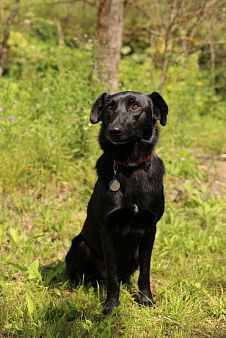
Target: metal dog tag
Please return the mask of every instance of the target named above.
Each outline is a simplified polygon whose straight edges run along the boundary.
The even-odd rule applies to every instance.
[[[111,182],[110,180],[109,186],[110,190],[114,192],[118,191],[120,188],[120,183],[115,177]]]

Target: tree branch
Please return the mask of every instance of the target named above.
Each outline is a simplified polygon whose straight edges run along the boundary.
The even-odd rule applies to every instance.
[[[68,4],[72,4],[78,2],[84,2],[89,5],[94,7],[99,8],[99,6],[94,2],[87,0],[65,0],[60,1],[56,1],[51,3],[42,4],[45,5],[51,5],[49,6],[55,5]]]

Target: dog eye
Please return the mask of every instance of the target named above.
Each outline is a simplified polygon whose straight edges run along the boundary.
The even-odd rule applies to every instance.
[[[132,107],[133,110],[136,110],[140,108],[141,107],[137,104],[133,104]]]

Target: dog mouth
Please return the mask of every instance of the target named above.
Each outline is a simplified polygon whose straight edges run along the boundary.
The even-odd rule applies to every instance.
[[[117,145],[122,145],[128,143],[127,139],[122,139],[124,140],[109,140],[112,144]]]
[[[115,138],[111,137],[108,136],[107,138],[109,142],[115,145],[123,145],[136,142],[136,141],[140,139],[140,138],[124,137],[117,137],[119,138],[113,137]]]
[[[128,137],[125,136],[127,135],[109,135],[109,133],[106,133],[106,136],[107,140],[111,142],[112,144],[117,145],[121,145],[125,144],[129,142]]]

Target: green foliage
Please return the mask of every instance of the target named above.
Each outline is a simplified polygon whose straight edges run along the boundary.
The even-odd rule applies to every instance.
[[[39,6],[36,15],[28,17],[34,28],[33,35],[20,34],[15,30],[11,36],[10,55],[4,77],[0,79],[0,174],[0,198],[1,202],[0,217],[1,270],[0,285],[0,327],[2,336],[42,337],[167,337],[222,337],[225,314],[223,307],[224,261],[224,195],[216,196],[209,183],[210,167],[200,166],[196,154],[219,154],[225,151],[225,129],[223,123],[223,107],[222,97],[216,94],[206,70],[200,70],[198,64],[199,54],[195,52],[189,60],[187,68],[182,68],[180,57],[170,67],[163,95],[170,108],[168,125],[160,130],[161,140],[157,150],[166,165],[165,189],[166,193],[166,212],[158,227],[152,262],[152,287],[157,305],[151,308],[139,307],[135,300],[138,273],[133,277],[131,287],[121,286],[121,306],[105,319],[100,313],[106,294],[106,289],[81,286],[69,293],[65,272],[64,258],[73,237],[80,232],[86,213],[86,206],[96,178],[94,167],[100,151],[97,142],[98,126],[90,126],[89,117],[90,106],[103,89],[95,77],[95,41],[89,44],[80,33],[79,42],[73,41],[68,31],[65,45],[57,46],[57,35],[52,23],[36,19],[43,16],[44,9]],[[143,55],[139,54],[124,56],[120,66],[120,89],[140,91],[149,94],[158,88],[159,70],[150,64],[148,47]],[[55,9],[51,8],[49,21],[53,20]],[[51,33],[53,40],[49,43],[45,38]],[[21,49],[16,48],[17,39],[21,40]],[[62,10],[62,16],[66,17],[66,12]]]
[[[94,87],[92,55],[92,51],[72,51],[66,47],[57,49],[51,59],[47,59],[47,53],[43,56],[50,64],[46,66],[45,74],[37,62],[36,66],[37,76],[30,78],[26,72],[19,81],[7,80],[2,79],[2,89],[0,105],[2,107],[1,118],[1,179],[3,191],[7,191],[18,184],[22,187],[29,185],[35,185],[42,182],[46,183],[51,178],[68,179],[64,176],[76,175],[74,162],[97,148],[90,141],[95,136],[92,129],[90,133],[89,112],[90,105],[101,89],[97,81]]]

